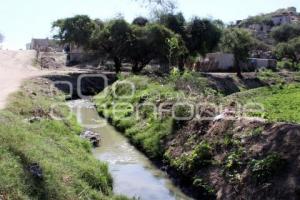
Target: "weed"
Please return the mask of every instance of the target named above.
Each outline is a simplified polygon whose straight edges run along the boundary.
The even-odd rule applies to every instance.
[[[265,159],[255,160],[255,159],[250,162],[250,167],[252,174],[254,178],[257,183],[262,183],[269,180],[272,177],[282,169],[285,163],[285,162],[279,154],[273,153],[263,158]]]
[[[213,187],[206,183],[203,179],[199,178],[195,178],[193,182],[193,184],[195,187],[203,189],[206,192],[204,193],[208,193],[205,195],[211,195],[215,194],[215,191]]]

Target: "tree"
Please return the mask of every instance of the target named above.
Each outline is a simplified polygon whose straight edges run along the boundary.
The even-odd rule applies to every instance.
[[[280,59],[286,58],[291,59],[294,65],[298,62],[300,61],[300,37],[299,37],[291,40],[286,43],[279,43],[276,47],[274,52],[277,58]]]
[[[132,26],[132,41],[130,46],[127,52],[128,59],[132,61],[133,65],[133,73],[139,73],[150,61],[154,59],[159,61],[161,65],[166,67],[163,71],[168,71],[167,67],[170,63],[173,64],[178,64],[178,57],[187,52],[184,42],[181,37],[165,27],[159,24],[149,24],[144,27]]]
[[[221,30],[224,30],[226,26],[222,20],[218,19],[214,20],[213,19],[212,23]]]
[[[179,57],[187,52],[184,41],[182,39],[180,35],[176,34],[167,28],[161,25],[157,24],[151,24],[148,29],[148,39],[150,43],[150,48],[152,49],[154,56],[154,58],[159,60],[161,66],[165,66],[168,67],[171,59],[171,63],[176,63],[176,58]],[[173,41],[178,39],[176,47],[172,49],[173,54],[171,58],[170,57],[170,45],[168,41],[171,40]],[[167,67],[164,71],[168,71]]]
[[[200,19],[196,17],[196,18],[192,19],[188,24],[186,32],[187,36],[186,42],[188,50],[189,50],[190,54],[200,54],[204,57],[207,53],[212,51],[218,46],[222,33],[221,29],[217,28],[219,27],[210,21],[211,20],[205,19]]]
[[[153,9],[157,11],[160,10],[161,10],[168,13],[173,11],[177,6],[177,0],[137,0],[135,1],[139,1],[144,3],[146,2],[150,3],[147,5],[150,6],[154,7]]]
[[[87,15],[77,15],[75,16],[70,18],[60,19],[54,22],[53,21],[52,28],[54,29],[58,28],[58,33],[53,37],[61,40],[61,43],[66,44],[71,44],[83,47],[88,47],[89,45],[90,38],[97,25],[100,25],[98,21],[94,21],[90,19]]]
[[[132,41],[126,55],[128,58],[132,63],[132,72],[134,73],[138,73],[153,59],[154,55],[154,54],[151,48],[151,44],[148,37],[148,29],[149,25],[143,27],[134,25],[130,28],[132,28]]]
[[[149,21],[147,18],[143,17],[138,17],[134,19],[132,23],[133,24],[139,26],[146,26],[147,23],[148,25]]]
[[[185,35],[185,26],[186,22],[184,17],[182,13],[172,14],[173,13],[169,13],[165,14],[162,14],[159,19],[159,23],[165,26],[171,30],[175,33],[180,34],[184,39]]]
[[[126,58],[127,52],[130,47],[132,39],[132,33],[131,29],[129,25],[125,20],[121,19],[115,19],[117,20],[112,20],[105,24],[104,28],[99,28],[96,30],[94,32],[91,39],[91,45],[92,49],[97,51],[100,52],[105,52],[105,54],[114,61],[116,73],[120,73],[122,66],[122,61]]]
[[[236,68],[237,74],[238,77],[242,78],[241,70],[240,66],[240,62],[245,61],[246,61],[249,56],[249,53],[253,44],[253,37],[250,32],[244,29],[234,28],[229,28],[231,29],[226,29],[223,34],[223,36],[221,40],[221,48],[222,48],[224,52],[233,53],[234,55],[235,60],[234,64]]]
[[[287,42],[287,41],[296,37],[300,36],[300,24],[287,24],[283,25],[276,27],[271,30],[271,35],[276,41],[277,42]]]

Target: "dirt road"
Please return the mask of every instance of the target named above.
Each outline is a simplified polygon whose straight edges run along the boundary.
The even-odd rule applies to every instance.
[[[5,107],[8,96],[12,93],[18,90],[24,80],[29,79],[35,77],[46,75],[63,75],[75,73],[79,74],[94,73],[99,73],[94,67],[90,66],[85,66],[84,68],[78,67],[68,67],[64,66],[64,59],[61,53],[50,54],[50,56],[60,63],[60,67],[58,68],[40,70],[42,68],[33,66],[34,60],[36,55],[35,51],[18,51],[0,50],[0,109],[3,109]],[[108,74],[112,74],[109,71]],[[105,73],[104,71],[100,73]]]
[[[48,72],[37,69],[33,65],[33,60],[35,55],[35,51],[18,51],[0,50],[0,109],[3,109],[6,103],[6,100],[9,94],[16,91],[20,86],[24,79],[28,79],[32,77],[46,74]]]

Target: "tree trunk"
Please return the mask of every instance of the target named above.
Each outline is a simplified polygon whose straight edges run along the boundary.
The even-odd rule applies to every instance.
[[[239,59],[235,58],[235,64],[237,75],[238,77],[242,79],[243,78],[240,65]]]
[[[184,64],[184,58],[182,57],[180,57],[178,62],[178,66],[180,73],[182,73],[183,75],[185,68],[184,70],[184,66],[185,62]]]
[[[133,62],[132,71],[133,74],[138,74],[140,72],[139,67],[139,63],[135,61]]]
[[[122,66],[121,60],[117,57],[114,57],[115,69],[115,71],[117,74],[120,73]]]

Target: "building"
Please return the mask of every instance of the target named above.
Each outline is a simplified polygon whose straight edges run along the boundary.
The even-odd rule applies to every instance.
[[[249,58],[247,62],[242,64],[243,69],[245,69],[247,71],[254,71],[258,69],[265,68],[271,69],[275,69],[277,64],[277,60],[275,59],[271,59],[255,58]]]
[[[198,71],[207,72],[224,71],[228,71],[233,68],[234,64],[234,55],[232,54],[218,52],[216,53],[208,53],[205,58],[197,62],[194,66],[194,70]]]
[[[217,52],[219,53],[209,53],[203,60],[199,61],[194,65],[194,69],[195,71],[208,72],[229,72],[234,71],[234,55],[232,54]],[[242,66],[243,71],[254,71],[258,69],[265,68],[276,68],[277,62],[275,59],[252,58],[251,58],[249,58],[246,63],[241,63],[241,68]]]
[[[279,10],[272,16],[272,20],[275,26],[277,26],[287,24],[298,22],[300,22],[300,18],[298,12],[297,14],[297,9],[294,7],[290,7],[290,8]]]
[[[44,52],[49,51],[53,51],[62,52],[64,48],[63,47],[63,46],[59,44],[59,41],[55,40],[47,39],[49,38],[43,39],[37,39],[33,38],[31,41],[31,43],[27,44],[26,47],[29,50],[35,50]]]
[[[248,30],[249,29],[257,33],[264,32],[262,33],[267,33],[271,31],[272,27],[272,26],[264,24],[252,24],[248,26]]]

